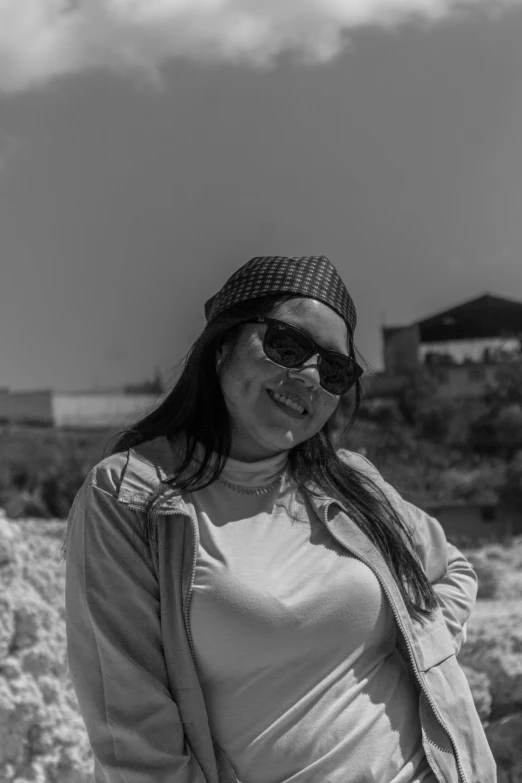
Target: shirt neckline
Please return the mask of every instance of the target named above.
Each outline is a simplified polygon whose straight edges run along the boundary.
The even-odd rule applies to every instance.
[[[255,487],[260,487],[269,484],[274,481],[284,468],[288,460],[288,452],[284,451],[265,459],[252,462],[246,462],[235,459],[229,457],[221,474],[222,478],[231,483],[242,486]]]

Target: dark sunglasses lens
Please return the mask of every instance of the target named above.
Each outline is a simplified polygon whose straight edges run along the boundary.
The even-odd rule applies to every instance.
[[[276,325],[268,328],[265,339],[265,351],[268,357],[276,363],[289,368],[295,367],[304,362],[310,354],[311,344],[307,341],[306,336],[284,326]]]
[[[359,376],[356,365],[350,361],[342,362],[336,359],[323,360],[321,367],[321,383],[326,390],[333,394],[339,395],[343,394],[351,388]]]
[[[307,360],[313,354],[314,348],[313,343],[304,335],[289,326],[276,324],[271,326],[267,329],[264,342],[264,350],[269,359],[282,366],[290,368],[297,367]],[[323,388],[331,394],[342,395],[352,387],[360,375],[357,365],[348,358],[344,361],[333,356],[328,358],[323,356],[320,366],[320,381]]]

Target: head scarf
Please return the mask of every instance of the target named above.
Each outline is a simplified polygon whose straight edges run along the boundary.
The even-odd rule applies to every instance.
[[[293,293],[297,296],[310,298],[323,302],[341,316],[346,323],[352,338],[356,324],[356,311],[354,303],[334,266],[325,256],[279,257],[269,256],[265,257],[255,257],[238,269],[215,295],[205,303],[205,315],[208,322],[220,313],[235,304],[271,294]]]

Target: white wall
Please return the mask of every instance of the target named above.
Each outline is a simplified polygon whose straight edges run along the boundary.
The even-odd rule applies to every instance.
[[[52,401],[54,422],[56,426],[107,427],[127,425],[132,423],[158,405],[165,395],[147,395],[101,394],[55,394]]]

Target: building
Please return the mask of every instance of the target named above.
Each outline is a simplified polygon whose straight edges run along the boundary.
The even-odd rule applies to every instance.
[[[382,327],[384,372],[362,377],[364,396],[375,406],[394,405],[398,396],[419,370],[424,370],[434,383],[438,397],[453,399],[467,399],[480,397],[491,387],[497,385],[499,372],[516,364],[522,365],[522,302],[487,293],[481,296],[420,320],[412,324]],[[118,426],[134,421],[164,397],[160,373],[153,380],[115,390],[75,393],[61,393],[50,390],[13,392],[0,387],[0,422],[39,424],[62,427],[83,426],[87,427]]]
[[[383,327],[384,371],[370,378],[365,391],[368,398],[394,398],[409,382],[413,375],[423,368],[433,381],[439,396],[454,399],[479,397],[498,382],[499,371],[516,363],[522,365],[522,302],[488,294],[484,295],[408,325]]]
[[[134,394],[121,391],[77,392],[61,393],[50,390],[13,392],[6,389],[0,389],[0,424],[13,424],[78,428],[98,428],[128,426],[153,408],[164,398],[165,394]]]

